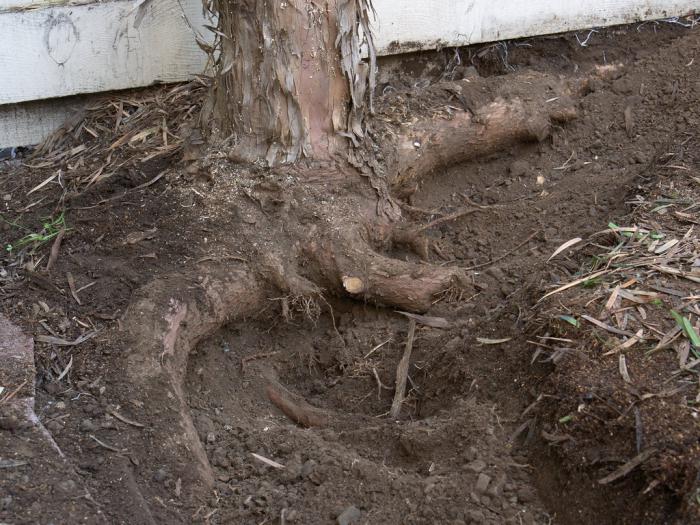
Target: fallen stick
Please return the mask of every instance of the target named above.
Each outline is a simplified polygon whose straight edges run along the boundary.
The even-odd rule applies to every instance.
[[[475,265],[463,269],[467,271],[477,269],[483,268],[491,265],[502,260],[511,255],[528,243],[540,232],[536,231],[529,236],[522,242],[510,251],[495,259],[493,259],[485,263]]]
[[[397,418],[400,413],[404,397],[411,355],[415,334],[416,320],[411,318],[409,322],[409,327],[408,336],[404,353],[396,371],[396,390],[389,415],[393,419]]]
[[[657,452],[656,448],[652,447],[642,452],[624,464],[612,473],[598,481],[598,483],[603,485],[611,483],[629,474],[637,467],[649,459]]]

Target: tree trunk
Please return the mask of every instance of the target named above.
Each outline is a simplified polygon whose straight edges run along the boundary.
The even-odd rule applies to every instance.
[[[252,162],[262,161],[269,166],[291,163],[303,158],[328,160],[346,148],[349,142],[363,136],[362,115],[371,90],[366,89],[373,76],[374,61],[371,40],[361,39],[360,34],[368,35],[368,8],[366,0],[283,1],[237,0],[215,0],[212,8],[219,16],[220,52],[213,102],[214,117],[224,136],[233,136],[235,142],[229,156],[235,161]],[[360,44],[368,43],[372,59],[369,65],[360,59]]]

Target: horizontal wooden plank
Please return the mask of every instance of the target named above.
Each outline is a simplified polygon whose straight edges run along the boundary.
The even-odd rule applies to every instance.
[[[159,82],[181,81],[204,71],[207,57],[196,44],[194,32],[206,22],[200,0],[147,0],[141,3],[130,1],[114,1],[105,3],[8,12],[0,14],[0,68],[3,78],[0,88],[0,104],[143,86]]]
[[[68,97],[64,99],[55,99],[43,101],[36,101],[0,106],[0,149],[21,146],[36,144],[40,142],[58,128],[72,115],[84,107],[91,96]]]
[[[60,124],[79,98],[18,104],[22,102],[144,86],[159,82],[181,81],[203,72],[207,59],[195,42],[195,32],[205,37],[210,34],[202,25],[210,22],[202,13],[201,0],[120,0],[85,4],[88,0],[0,0],[0,147],[37,143]],[[379,18],[375,22],[376,44],[381,55],[472,44],[678,16],[700,11],[700,0],[531,0],[527,2],[520,0],[373,0]]]
[[[488,42],[622,24],[680,16],[700,11],[700,0],[492,0],[436,0],[408,2],[404,0],[373,0],[377,14],[376,31],[376,44],[379,51],[383,55]]]
[[[124,0],[14,11],[0,13],[0,69],[6,77],[0,87],[0,104],[143,86],[155,83],[184,80],[203,71],[207,59],[195,42],[195,31],[203,36],[212,34],[202,27],[207,21],[202,12],[201,0]],[[378,18],[376,25],[376,41],[379,53],[383,55],[426,49],[463,45],[681,15],[700,9],[700,0],[562,0],[555,2],[548,0],[430,0],[407,2],[403,0],[374,0]],[[31,6],[66,0],[0,0],[6,6]]]

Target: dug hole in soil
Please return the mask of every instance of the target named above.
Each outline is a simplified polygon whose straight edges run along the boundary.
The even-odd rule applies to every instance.
[[[421,318],[328,293],[317,300],[239,285],[241,303],[263,293],[266,306],[230,323],[180,327],[194,349],[182,366],[182,392],[160,382],[161,396],[129,387],[124,356],[135,341],[123,324],[148,318],[148,302],[172,301],[172,325],[190,296],[202,295],[222,267],[235,277],[242,263],[255,264],[257,252],[241,251],[250,244],[275,245],[285,227],[267,219],[287,212],[287,221],[311,226],[317,218],[304,216],[303,200],[317,196],[290,177],[235,165],[211,152],[205,172],[183,168],[186,144],[144,162],[127,162],[138,140],[114,148],[126,167],[66,198],[60,178],[30,193],[60,167],[74,179],[86,181],[99,163],[84,155],[56,160],[55,150],[40,158],[0,163],[3,199],[2,244],[14,243],[44,219],[64,209],[67,231],[50,273],[44,272],[52,242],[30,251],[6,251],[1,262],[3,314],[35,339],[36,413],[46,432],[18,424],[12,413],[0,414],[0,520],[9,523],[563,523],[687,523],[696,521],[697,509],[686,503],[697,487],[658,484],[647,490],[657,473],[637,467],[611,485],[598,482],[634,456],[633,436],[622,434],[599,435],[601,451],[621,442],[628,455],[591,464],[559,451],[558,442],[541,438],[563,428],[556,407],[573,400],[557,397],[547,380],[556,366],[533,360],[532,334],[543,326],[536,305],[552,285],[563,284],[546,259],[566,241],[602,230],[631,211],[628,201],[656,186],[662,156],[679,144],[697,149],[700,32],[658,23],[600,31],[583,48],[573,34],[463,50],[453,50],[384,63],[379,106],[387,116],[439,81],[513,75],[517,69],[573,78],[600,65],[621,65],[613,75],[597,78],[578,103],[578,118],[555,128],[548,139],[521,144],[453,167],[423,183],[404,204],[407,216],[419,226],[468,208],[473,211],[428,229],[431,263],[465,269],[470,285],[446,289]],[[119,95],[104,113],[84,120],[94,144],[114,144],[114,110],[137,112],[177,98],[179,109],[167,117],[173,135],[191,126],[205,90],[195,85]],[[399,365],[409,340],[412,344],[405,397],[397,417],[390,417]],[[165,425],[182,409],[177,399],[185,399],[193,434]],[[7,369],[4,395],[35,379]],[[192,480],[204,464],[212,480],[206,492]],[[415,252],[393,246],[392,256],[416,262]],[[700,159],[691,156],[686,165],[697,174]],[[580,268],[574,259],[564,260],[573,274]]]

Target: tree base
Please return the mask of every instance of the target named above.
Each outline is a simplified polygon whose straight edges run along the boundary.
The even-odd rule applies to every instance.
[[[233,212],[251,227],[240,231],[250,251],[246,261],[229,264],[207,263],[191,272],[157,280],[138,292],[122,321],[126,340],[126,375],[140,396],[155,406],[170,405],[171,409],[154,415],[158,428],[172,428],[170,435],[151,437],[148,453],[173,470],[195,497],[207,498],[215,478],[190,416],[183,386],[188,357],[197,344],[228,322],[254,317],[272,304],[280,304],[281,316],[288,319],[295,309],[312,318],[328,305],[326,297],[334,295],[410,312],[425,313],[447,290],[468,290],[471,286],[464,270],[430,263],[430,241],[427,231],[443,222],[417,224],[389,220],[380,212],[383,202],[392,195],[404,196],[415,191],[423,177],[434,175],[449,165],[502,149],[518,142],[543,140],[549,135],[552,124],[574,118],[576,112],[572,101],[582,88],[568,86],[546,75],[522,74],[509,81],[510,92],[496,79],[436,86],[428,92],[428,110],[420,121],[407,123],[384,118],[375,135],[382,140],[381,157],[387,160],[380,186],[370,187],[366,178],[345,163],[287,167],[241,182],[238,195],[232,196]],[[271,381],[266,392],[272,404],[294,422],[305,427],[326,425],[328,414],[318,411]],[[371,158],[377,151],[357,152],[356,158]],[[465,107],[461,112],[454,109],[455,102]],[[455,218],[477,209],[458,212]]]

